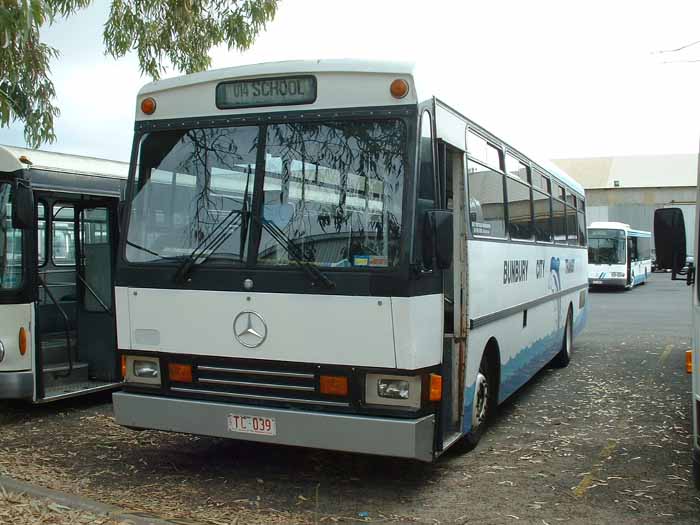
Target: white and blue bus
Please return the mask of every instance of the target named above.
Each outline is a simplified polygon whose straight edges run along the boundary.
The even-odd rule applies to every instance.
[[[138,94],[134,144],[115,286],[118,346],[126,366],[124,391],[113,394],[116,421],[124,426],[418,459],[430,462],[460,438],[475,446],[493,410],[549,362],[564,367],[570,360],[574,335],[584,327],[587,309],[587,269],[584,190],[561,171],[544,167],[440,101],[417,92],[413,68],[406,64],[347,61],[303,61],[254,65],[190,75],[148,84]]]
[[[593,222],[588,229],[588,278],[590,286],[616,286],[626,288],[631,288],[639,284],[645,284],[651,271],[651,233],[646,231],[634,230],[628,224],[617,222]]]

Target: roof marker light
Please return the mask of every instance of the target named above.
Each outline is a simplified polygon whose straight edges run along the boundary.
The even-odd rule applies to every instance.
[[[141,105],[141,111],[146,114],[150,115],[154,113],[156,109],[156,101],[151,96],[142,100]]]
[[[409,90],[409,86],[407,81],[403,79],[395,79],[390,86],[390,92],[392,96],[397,99],[404,98],[408,94]]]

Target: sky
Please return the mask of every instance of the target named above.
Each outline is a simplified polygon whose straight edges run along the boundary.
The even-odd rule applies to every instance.
[[[224,47],[212,49],[213,68],[290,59],[355,58],[411,61],[433,89],[432,93],[525,153],[542,159],[697,152],[700,136],[700,43],[677,52],[665,52],[700,40],[700,1],[603,1],[403,0],[282,0],[275,19],[247,52],[230,51]],[[140,75],[136,56],[130,55],[117,61],[103,54],[102,27],[107,17],[109,0],[96,0],[91,7],[42,31],[44,40],[62,51],[51,67],[61,114],[56,123],[57,142],[41,148],[73,154],[127,160],[130,155],[136,94],[141,85],[151,80]],[[22,125],[0,130],[0,144],[24,146]],[[170,70],[165,77],[179,74]]]

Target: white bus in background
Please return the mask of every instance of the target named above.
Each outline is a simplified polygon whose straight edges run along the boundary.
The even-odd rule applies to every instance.
[[[43,403],[115,388],[121,384],[121,366],[116,350],[116,331],[113,306],[112,269],[117,243],[117,208],[129,168],[126,163],[0,145],[0,399],[20,399],[38,403]]]
[[[594,286],[601,285],[631,288],[638,284],[645,284],[651,271],[651,233],[633,229],[627,224],[616,222],[593,222],[588,229],[588,277],[589,285]]]
[[[125,390],[114,394],[115,421],[123,425],[263,442],[432,460],[461,438],[475,446],[493,409],[550,362],[563,367],[570,361],[574,334],[584,327],[587,309],[587,271],[584,188],[560,171],[548,170],[442,102],[417,92],[412,67],[405,64],[322,60],[254,65],[190,75],[148,84],[138,94],[134,146],[115,290],[119,349],[126,362]]]

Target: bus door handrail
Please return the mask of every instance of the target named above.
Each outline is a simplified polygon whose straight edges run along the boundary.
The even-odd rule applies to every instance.
[[[63,317],[65,326],[65,333],[67,346],[68,368],[67,373],[55,373],[53,377],[67,377],[71,375],[73,370],[72,350],[70,338],[70,321],[68,316],[64,309],[60,305],[42,277],[38,275],[39,284],[43,287],[46,293],[54,304]]]
[[[106,305],[84,278],[80,273],[81,272],[76,272],[76,275],[81,282],[97,301],[102,308],[105,312],[111,315],[113,314],[112,310],[108,307]]]

